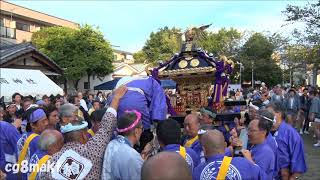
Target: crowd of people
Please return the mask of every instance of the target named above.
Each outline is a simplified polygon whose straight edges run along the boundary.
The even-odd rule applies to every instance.
[[[182,123],[170,118],[167,113],[157,106],[166,106],[162,93],[158,94],[159,86],[152,85],[152,94],[143,89],[133,89],[128,82],[125,86],[117,86],[110,96],[105,96],[100,92],[95,96],[91,94],[85,96],[80,92],[76,95],[68,97],[62,96],[44,96],[39,101],[30,96],[24,97],[18,93],[13,94],[12,101],[0,109],[0,175],[9,179],[159,179],[185,179],[203,180],[208,179],[281,179],[286,180],[297,179],[308,170],[305,158],[304,143],[300,134],[309,134],[317,139],[314,147],[320,147],[320,110],[319,89],[310,86],[284,89],[280,85],[269,89],[264,85],[259,89],[253,90],[231,90],[226,101],[234,101],[247,100],[247,105],[238,105],[224,108],[219,114],[212,107],[202,107],[199,112],[188,112]],[[52,163],[54,168],[47,170],[24,169],[24,166],[35,165],[40,167]],[[238,113],[242,116],[226,120],[220,116],[222,111],[226,118],[228,114]],[[140,102],[135,93],[142,94],[146,102]],[[149,108],[150,115],[140,110],[145,106]]]

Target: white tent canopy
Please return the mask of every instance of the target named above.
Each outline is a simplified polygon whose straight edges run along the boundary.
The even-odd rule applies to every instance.
[[[44,95],[56,95],[58,94],[63,95],[63,89],[61,88],[51,80],[44,74],[40,70],[18,69],[0,68],[0,88],[1,92],[0,97],[4,96],[4,101],[7,102],[11,101],[11,97],[16,91],[24,96],[30,95],[34,97],[40,98]]]

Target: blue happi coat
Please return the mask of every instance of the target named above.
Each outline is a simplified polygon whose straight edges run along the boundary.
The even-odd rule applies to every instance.
[[[18,158],[17,153],[17,145],[16,147],[17,142],[21,136],[19,132],[17,130],[13,125],[9,123],[4,121],[0,121],[0,170],[7,174],[7,179],[16,179],[18,178],[17,174],[13,174],[13,172],[11,171],[5,171],[5,166],[8,164],[14,165],[13,164],[17,163]]]
[[[183,146],[189,148],[191,148],[200,158],[201,162],[204,162],[205,160],[204,154],[202,148],[201,144],[200,143],[199,139],[198,139],[192,143],[189,147],[186,146],[186,142],[191,138],[188,138],[186,135],[186,137],[183,141]]]
[[[259,166],[252,163],[244,158],[240,157],[234,157],[231,162],[229,166],[228,171],[226,176],[226,180],[259,180],[264,178],[264,173]],[[202,163],[197,167],[194,170],[193,176],[193,180],[216,180],[216,178],[220,169],[221,164],[224,157],[224,154],[219,154],[208,157],[206,162]]]
[[[283,121],[280,125],[277,131],[274,135],[278,145],[278,164],[280,169],[284,168],[288,168],[291,173],[304,173],[307,171],[307,167],[304,154],[304,145],[303,141],[301,137],[294,128]]]
[[[267,143],[272,150],[274,154],[275,160],[274,173],[273,177],[276,179],[278,179],[279,175],[279,171],[278,158],[278,145],[275,139],[275,137],[273,137],[271,133],[269,133],[266,139],[266,145]]]
[[[192,172],[194,168],[197,167],[200,162],[200,158],[199,155],[198,155],[190,148],[186,147],[185,150],[186,148],[186,161],[188,164],[191,170]],[[180,149],[180,145],[178,144],[171,144],[166,146],[161,150],[165,151],[178,152],[179,154]]]
[[[154,78],[150,77],[140,77],[138,78],[131,78],[130,80],[123,82],[120,79],[117,85],[117,87],[119,83],[128,87],[127,93],[121,98],[118,109],[118,118],[127,110],[135,110],[139,111],[142,115],[142,121],[144,129],[150,129],[153,120],[166,120],[167,110],[166,97],[164,91],[161,86]],[[110,103],[113,97],[111,96],[108,101]]]
[[[30,143],[24,160],[26,160],[26,162],[29,162],[31,157],[38,149],[38,142],[40,137],[38,136],[34,138],[33,139]],[[20,139],[19,139],[17,143],[17,146],[18,158],[22,150],[26,140],[33,132],[26,132],[28,133],[24,133]],[[27,173],[22,173],[22,179],[27,179]]]
[[[47,151],[42,150],[38,149],[31,157],[29,163],[30,164],[36,164],[34,165],[38,164],[38,161],[46,155],[47,155]],[[41,173],[40,170],[37,174],[36,179],[37,180],[41,179],[39,178]],[[29,171],[28,176],[31,174]]]
[[[269,180],[273,179],[275,168],[275,160],[274,153],[270,147],[266,142],[260,143],[262,144],[253,145],[250,149],[251,154],[254,161],[265,173],[266,176],[264,178],[265,180]]]

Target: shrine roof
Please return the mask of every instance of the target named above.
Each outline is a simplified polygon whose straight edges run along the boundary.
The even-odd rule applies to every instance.
[[[178,54],[175,55],[171,60],[167,61],[168,64],[160,69],[159,74],[160,77],[169,76],[178,76],[190,74],[189,75],[202,75],[215,73],[216,70],[214,62],[214,58],[207,55],[204,51],[200,50],[196,50],[194,51],[182,52]]]

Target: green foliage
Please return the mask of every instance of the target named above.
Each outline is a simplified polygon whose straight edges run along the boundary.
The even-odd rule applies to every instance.
[[[215,54],[219,54],[227,56],[231,56],[235,55],[238,51],[239,49],[239,45],[242,35],[237,29],[232,28],[228,29],[222,28],[217,33],[211,32],[205,32],[204,36],[205,37],[198,42],[199,46],[211,53]]]
[[[160,28],[159,31],[151,33],[149,38],[146,42],[145,45],[142,50],[146,56],[148,61],[149,62],[155,64],[159,61],[159,60],[164,61],[168,60],[174,53],[179,52],[180,49],[181,35],[180,29],[164,27],[165,28]]]
[[[180,29],[174,27],[172,28],[165,27],[159,29],[159,31],[151,33],[149,38],[146,42],[145,45],[141,51],[135,54],[135,59],[142,59],[155,64],[159,60],[165,61],[169,59],[175,53],[180,51],[181,45],[181,37],[182,33]],[[241,33],[237,30],[233,28],[228,29],[222,28],[217,33],[209,32],[204,31],[204,37],[197,42],[196,42],[199,47],[201,47],[211,53],[218,54],[223,54],[229,56],[235,55],[239,48],[239,44],[241,37]]]
[[[275,47],[267,37],[260,33],[254,33],[244,45],[242,49],[244,54],[249,58],[254,60],[255,61],[261,59],[269,59],[275,48]]]
[[[317,1],[319,2],[312,3],[308,3],[306,6],[302,7],[297,6],[293,5],[289,5],[287,6],[285,11],[283,11],[287,18],[286,21],[295,23],[296,22],[301,22],[305,23],[306,26],[305,33],[308,34],[307,39],[311,42],[319,44],[320,40],[320,0]]]
[[[303,53],[307,56],[303,59],[303,63],[307,64],[312,65],[313,76],[314,76],[313,80],[313,84],[316,84],[317,80],[317,73],[320,66],[320,0],[316,2],[307,4],[303,7],[292,5],[288,5],[283,13],[285,14],[287,18],[286,21],[293,23],[298,23],[296,22],[304,23],[305,27],[304,32],[300,32],[296,29],[293,34],[295,39],[297,42],[297,46],[304,46],[304,49],[307,49],[308,53]]]
[[[243,72],[243,79],[247,81],[251,81],[251,70],[253,67],[254,75],[254,81],[259,80],[265,82],[269,85],[275,85],[282,82],[282,72],[280,68],[276,63],[271,57],[274,51],[276,46],[271,39],[265,36],[260,33],[254,33],[243,46],[237,58],[244,65],[245,69]]]
[[[139,52],[134,53],[133,58],[134,56],[135,63],[143,63],[148,62],[148,58],[144,51],[137,51]]]
[[[32,43],[42,52],[49,56],[53,60],[60,66],[65,69],[64,77],[69,80],[73,80],[77,81],[86,74],[90,75],[94,74],[101,76],[111,73],[113,69],[112,64],[113,56],[113,52],[110,45],[104,38],[103,34],[98,30],[88,25],[85,25],[78,29],[77,30],[64,27],[58,27],[58,26],[41,29],[40,31],[36,32],[32,35]]]

